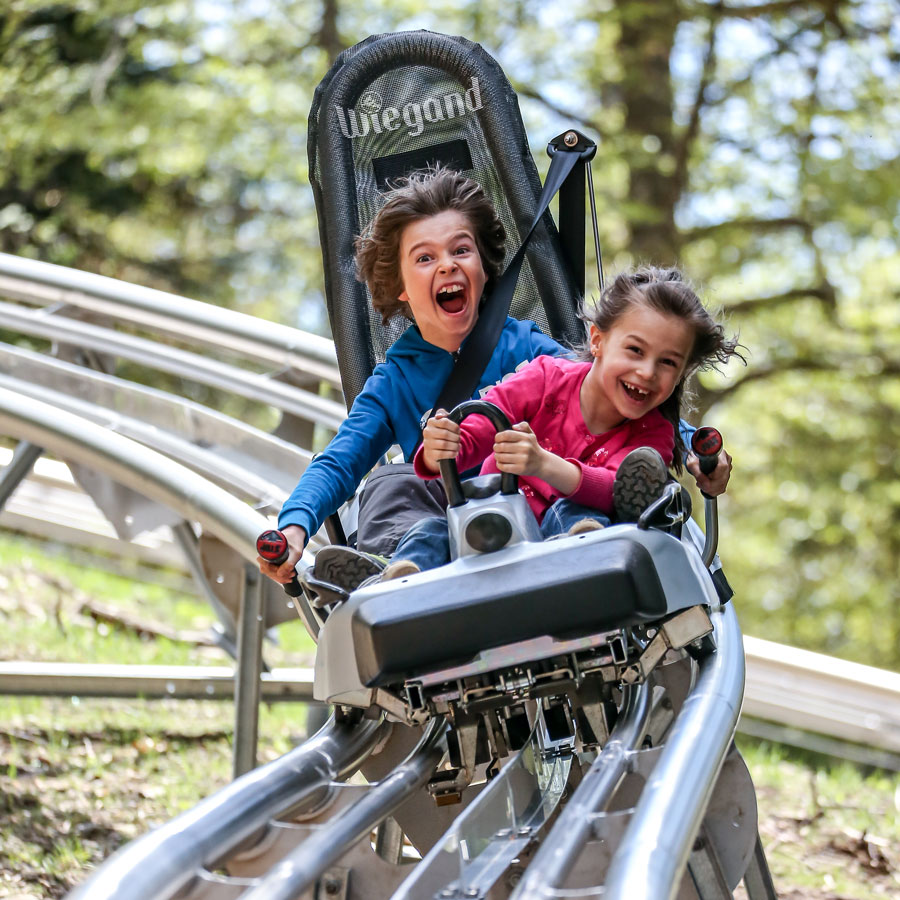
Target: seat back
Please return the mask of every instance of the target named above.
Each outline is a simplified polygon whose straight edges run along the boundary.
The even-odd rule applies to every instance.
[[[410,323],[398,315],[385,327],[372,308],[366,286],[356,280],[353,242],[377,211],[389,181],[438,162],[456,169],[479,182],[493,202],[507,231],[507,261],[515,253],[535,214],[541,185],[526,137],[515,94],[497,62],[477,43],[422,30],[373,36],[341,53],[315,92],[309,120],[309,170],[316,203],[323,256],[327,307],[348,408],[385,352]],[[510,313],[518,318],[532,319],[557,340],[573,345],[584,336],[577,314],[579,290],[549,213],[533,235]]]

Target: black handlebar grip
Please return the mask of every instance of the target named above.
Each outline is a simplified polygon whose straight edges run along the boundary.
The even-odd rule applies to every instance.
[[[698,458],[701,472],[708,475],[717,467],[719,454],[723,448],[723,441],[721,433],[716,429],[710,426],[703,426],[695,430],[691,440],[691,449]]]
[[[257,552],[260,557],[274,565],[279,566],[286,561],[290,553],[290,549],[287,539],[280,530],[272,529],[259,534],[256,543]],[[302,588],[295,572],[291,581],[283,586],[286,593],[293,598],[302,595]]]
[[[480,400],[470,400],[459,404],[448,414],[448,418],[456,424],[460,424],[468,415],[479,414],[487,417],[497,432],[508,430],[512,427],[507,416],[500,408],[489,402]],[[466,501],[455,459],[444,459],[439,462],[440,470],[448,500],[449,506],[454,507],[463,505]],[[511,473],[501,473],[501,494],[514,495],[518,493],[518,477]]]

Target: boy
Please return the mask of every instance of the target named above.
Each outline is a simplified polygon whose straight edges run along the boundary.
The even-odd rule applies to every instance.
[[[371,555],[389,557],[408,530],[420,520],[445,514],[446,499],[440,482],[424,482],[415,475],[411,463],[424,424],[452,368],[455,356],[476,323],[483,294],[501,274],[506,233],[491,203],[477,183],[452,170],[439,168],[411,175],[386,194],[385,202],[356,244],[358,272],[384,322],[399,313],[414,322],[387,352],[385,363],[376,367],[332,441],[311,463],[283,507],[277,523],[291,546],[287,560],[277,567],[259,557],[260,571],[282,585],[290,582],[305,545],[327,516],[339,508],[392,445],[399,443],[407,463],[382,466],[370,475],[360,499],[356,552],[341,547],[325,548],[317,554],[312,582],[316,589],[336,600],[383,567]],[[571,352],[541,332],[535,323],[508,318],[474,395],[475,399],[539,355],[566,356]],[[724,491],[730,472],[730,460],[724,452],[719,466],[709,477],[700,475],[696,457],[686,463],[702,489],[713,496]]]
[[[492,205],[478,184],[455,171],[440,168],[411,175],[386,195],[385,202],[356,244],[359,277],[368,285],[373,305],[385,322],[398,313],[414,322],[387,352],[385,363],[376,367],[330,445],[311,463],[282,509],[278,523],[290,546],[290,556],[279,568],[259,558],[260,571],[281,584],[289,582],[309,537],[356,489],[361,480],[394,443],[399,444],[409,464],[384,466],[374,471],[361,496],[357,542],[361,555],[328,547],[317,555],[314,577],[327,592],[330,585],[346,592],[381,567],[365,553],[389,557],[402,535],[421,518],[442,514],[447,503],[439,483],[425,484],[412,472],[411,459],[420,439],[421,428],[451,370],[457,353],[476,323],[483,294],[501,274],[506,233]],[[508,317],[497,345],[474,394],[475,398],[529,361],[542,354],[565,355],[568,351],[539,330],[536,324]]]

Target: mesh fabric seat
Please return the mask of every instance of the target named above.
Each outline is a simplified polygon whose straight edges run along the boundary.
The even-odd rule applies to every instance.
[[[372,309],[366,287],[356,280],[353,242],[379,208],[383,191],[391,179],[439,162],[459,170],[480,183],[494,203],[507,231],[507,260],[513,255],[534,217],[541,185],[528,145],[515,94],[496,61],[478,45],[463,38],[418,31],[373,36],[342,53],[316,90],[310,115],[308,149],[324,262],[327,307],[338,358],[346,402],[349,407],[385,351],[410,323],[397,316],[385,328]],[[576,343],[584,334],[576,313],[578,290],[550,215],[546,215],[533,236],[510,314],[533,320],[560,342]]]

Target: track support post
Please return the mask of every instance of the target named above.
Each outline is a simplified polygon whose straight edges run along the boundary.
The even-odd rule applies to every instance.
[[[235,778],[255,768],[258,737],[258,723],[262,658],[263,618],[263,596],[261,575],[256,567],[248,564],[245,568],[244,583],[238,634],[237,676],[235,680],[235,726],[233,772]]]

